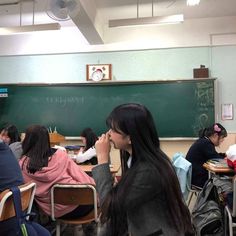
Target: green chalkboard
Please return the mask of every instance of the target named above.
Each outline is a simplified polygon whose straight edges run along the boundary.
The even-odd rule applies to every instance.
[[[2,89],[7,88],[8,97],[4,98],[0,98],[0,124],[7,122],[15,124],[22,133],[29,124],[41,124],[54,129],[55,125],[59,133],[66,136],[78,136],[83,128],[88,127],[93,128],[98,135],[106,130],[105,120],[107,116],[114,107],[120,104],[130,102],[135,102],[144,104],[152,112],[157,128],[160,137],[193,137],[197,136],[198,131],[201,127],[212,124],[215,118],[214,97],[214,79],[205,79],[203,80],[184,80],[161,82],[135,82],[117,83],[117,82],[90,84],[75,84],[71,85],[65,84],[55,85],[0,85]]]

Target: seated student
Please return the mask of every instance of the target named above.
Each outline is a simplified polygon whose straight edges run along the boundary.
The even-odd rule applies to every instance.
[[[1,172],[0,177],[0,192],[10,188],[10,187],[22,185],[24,183],[20,167],[16,159],[10,149],[9,146],[0,139],[0,168]],[[11,236],[16,235],[16,233],[18,229],[18,225],[15,217],[13,217],[8,220],[2,221],[0,223],[0,235],[2,235],[6,236],[11,235]]]
[[[5,144],[1,138],[0,139],[0,168],[1,172],[0,177],[0,192],[4,191],[4,190],[14,186],[18,186],[24,183],[20,167],[17,161],[14,156],[9,147],[6,143]]]
[[[82,141],[84,145],[84,148],[81,148],[80,152],[76,155],[73,157],[77,163],[81,163],[88,164],[96,165],[97,163],[96,150],[94,146],[98,138],[91,128],[87,128],[83,130],[80,135],[82,137]]]
[[[200,130],[199,134],[199,138],[190,148],[186,156],[187,160],[192,163],[192,184],[198,187],[203,187],[205,183],[208,179],[208,172],[203,166],[203,164],[208,161],[206,160],[217,158],[224,158],[226,154],[216,152],[215,147],[220,145],[223,141],[226,136],[227,136],[227,132],[225,128],[220,124],[216,123],[202,130]]]
[[[17,160],[21,157],[22,153],[22,146],[20,136],[18,131],[15,125],[7,124],[9,125],[4,126],[1,130],[0,136],[5,143],[9,145],[10,148],[15,156]]]
[[[59,149],[50,148],[49,135],[46,127],[39,125],[33,125],[28,127],[22,144],[23,150],[23,154],[19,162],[20,164],[25,182],[29,182],[32,181],[36,183],[37,189],[36,187],[35,201],[39,206],[47,215],[51,215],[50,192],[51,188],[54,184],[59,183],[70,184],[83,183],[94,184],[94,180],[83,171],[79,167],[74,161],[67,157],[67,153]],[[73,205],[69,206],[56,205],[55,217],[71,218],[85,215],[90,212],[93,206],[77,206]]]
[[[107,120],[109,131],[101,136],[95,145],[97,153],[98,165],[93,168],[92,173],[97,185],[96,186],[99,194],[102,207],[102,214],[101,219],[105,226],[103,235],[114,235],[153,236],[163,235],[168,236],[186,236],[194,235],[191,223],[191,218],[188,209],[183,200],[178,180],[174,169],[168,157],[164,154],[160,148],[159,138],[155,126],[151,113],[144,106],[139,104],[130,103],[118,106],[112,111]],[[109,154],[111,146],[110,141],[113,143],[115,148],[122,150],[121,155],[123,166],[123,171],[121,179],[114,187],[109,167]]]
[[[226,158],[229,167],[233,168],[236,173],[236,144],[233,145],[231,145],[226,152],[226,154],[227,160]]]
[[[228,166],[234,169],[234,172],[236,172],[236,144],[232,145],[231,145],[226,152],[227,158],[227,160]],[[233,192],[232,191],[225,194],[226,198],[227,205],[232,209],[233,207]]]

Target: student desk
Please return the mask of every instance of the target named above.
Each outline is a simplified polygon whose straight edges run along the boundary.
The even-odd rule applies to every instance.
[[[85,172],[89,174],[93,171],[91,170],[96,166],[92,165],[79,165],[80,168]],[[110,165],[110,170],[113,175],[114,175],[119,171],[120,167],[120,165]]]
[[[208,169],[209,177],[210,179],[212,176],[213,175],[226,175],[233,176],[234,174],[234,170],[229,167],[225,167],[219,168],[221,167],[215,167],[207,163],[204,163],[203,166],[207,171]]]

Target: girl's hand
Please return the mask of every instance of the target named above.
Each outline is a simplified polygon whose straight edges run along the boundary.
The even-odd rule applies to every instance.
[[[98,164],[102,164],[110,162],[109,161],[109,155],[111,146],[110,145],[109,136],[108,131],[106,134],[102,134],[96,142],[95,145],[97,155],[98,163]]]

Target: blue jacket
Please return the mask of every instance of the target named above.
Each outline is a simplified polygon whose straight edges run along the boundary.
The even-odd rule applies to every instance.
[[[18,186],[24,183],[21,170],[17,160],[7,144],[3,143],[0,139],[0,168],[1,172],[0,177],[0,192],[4,191],[4,190],[14,186]]]
[[[181,189],[181,191],[185,200],[186,201],[188,197],[189,191],[191,188],[191,181],[192,169],[192,165],[189,161],[185,159],[184,155],[181,153],[177,153],[175,154],[174,155],[172,161],[174,167],[176,171],[177,177],[178,177]]]

